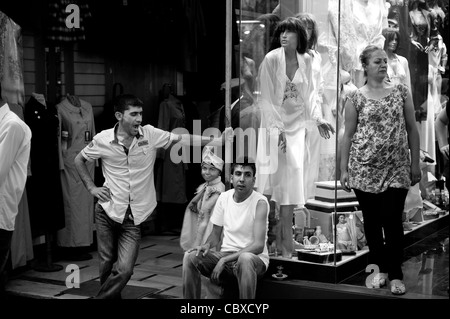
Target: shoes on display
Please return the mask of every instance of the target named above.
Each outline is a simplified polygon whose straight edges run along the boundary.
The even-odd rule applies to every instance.
[[[386,273],[377,273],[372,280],[372,288],[380,288],[386,285],[386,280],[388,276]]]
[[[397,279],[395,279],[390,282],[390,287],[392,294],[397,295],[402,295],[406,293],[406,289],[405,285],[402,280]]]

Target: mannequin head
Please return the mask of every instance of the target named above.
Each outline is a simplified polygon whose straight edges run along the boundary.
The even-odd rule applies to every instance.
[[[396,53],[400,40],[400,35],[399,31],[393,28],[384,28],[382,34],[385,38],[385,42],[384,49],[387,53],[388,52]]]
[[[400,22],[400,13],[398,9],[399,8],[391,8],[389,9],[388,18],[388,24],[389,28],[399,29],[400,25],[399,20]]]
[[[282,33],[289,32],[296,34],[296,43],[297,41],[296,50],[299,54],[304,54],[307,50],[307,34],[305,29],[298,19],[293,17],[289,17],[279,23],[275,31],[275,32],[271,48],[271,50],[281,47],[281,43],[280,41]]]
[[[315,18],[312,14],[304,12],[303,12],[296,15],[296,18],[298,18],[307,32],[308,48],[309,49],[313,49],[316,47],[318,39],[318,29],[317,24],[315,20]]]

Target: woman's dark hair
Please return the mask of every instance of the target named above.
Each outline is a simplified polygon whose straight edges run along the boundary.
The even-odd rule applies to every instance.
[[[128,110],[130,106],[143,107],[143,103],[140,99],[135,96],[131,94],[124,94],[117,96],[117,97],[114,102],[114,112],[119,112],[123,114],[126,110]]]
[[[362,65],[363,66],[368,64],[370,58],[374,52],[379,51],[384,51],[383,49],[375,45],[369,45],[364,49],[360,55],[360,61]],[[364,69],[364,76],[367,76],[367,73]]]
[[[393,28],[384,28],[382,32],[382,34],[385,38],[384,49],[386,51],[389,44],[392,40],[396,39],[397,41],[397,46],[393,52],[396,53],[397,49],[399,45],[400,39],[400,34],[398,30]]]
[[[318,39],[318,28],[317,23],[314,16],[310,13],[302,12],[303,13],[298,13],[296,16],[300,21],[305,28],[309,26],[313,27],[312,28],[312,32],[310,38],[308,42],[308,49],[315,49],[317,45]]]
[[[280,40],[280,36],[284,31],[288,31],[293,32],[297,34],[297,52],[301,54],[305,54],[308,48],[307,38],[307,34],[305,29],[299,19],[293,17],[289,17],[279,23],[275,31],[272,43],[270,50],[272,50],[281,47]]]

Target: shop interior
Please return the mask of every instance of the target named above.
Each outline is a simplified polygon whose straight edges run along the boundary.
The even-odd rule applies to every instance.
[[[259,66],[270,48],[275,24],[283,19],[306,11],[315,17],[318,29],[316,51],[320,54],[323,85],[321,108],[323,118],[333,125],[335,132],[330,139],[317,139],[309,150],[309,174],[304,177],[304,204],[294,208],[292,234],[295,250],[292,258],[287,259],[279,255],[275,232],[280,206],[271,201],[269,240],[270,266],[259,292],[260,298],[320,298],[324,293],[351,298],[390,298],[388,292],[367,292],[365,279],[371,271],[366,269],[368,249],[364,239],[364,222],[355,194],[343,192],[339,182],[339,152],[344,126],[344,104],[349,93],[365,84],[357,58],[367,44],[384,45],[383,29],[397,27],[400,35],[397,53],[409,61],[409,85],[413,93],[416,121],[420,136],[422,180],[410,192],[404,214],[405,248],[404,270],[411,289],[410,298],[448,299],[448,219],[449,195],[445,180],[450,164],[440,153],[435,132],[435,119],[448,102],[448,67],[446,63],[448,43],[448,0],[407,1],[383,0],[259,0],[208,1],[204,0],[168,1],[120,0],[107,1],[69,0],[35,1],[15,0],[0,4],[1,63],[17,66],[18,77],[3,70],[2,96],[32,129],[33,138],[26,190],[20,204],[11,253],[9,293],[18,298],[88,298],[89,294],[79,295],[68,292],[65,283],[68,265],[79,264],[87,270],[81,278],[86,285],[98,279],[94,215],[94,200],[77,177],[73,164],[74,157],[95,134],[114,125],[113,99],[121,93],[132,93],[144,101],[143,123],[169,131],[182,127],[192,134],[200,134],[210,126],[222,130],[228,126],[245,129],[260,126],[257,102],[260,92],[258,85]],[[191,151],[191,161],[175,164],[162,155],[155,164],[155,184],[159,205],[143,226],[143,243],[135,273],[127,288],[129,299],[182,298],[181,283],[182,250],[179,246],[179,237],[185,209],[201,182],[200,167]],[[75,3],[80,11],[79,28],[67,28],[65,7]],[[256,140],[236,138],[233,147],[234,154],[243,149],[255,155]],[[419,32],[411,17],[423,13],[433,40]],[[101,161],[89,167],[97,183],[102,184]],[[434,45],[429,52],[414,49],[412,37],[425,46]],[[341,226],[349,231],[345,240],[340,240]],[[17,59],[8,62],[5,57],[11,56],[12,49]]]

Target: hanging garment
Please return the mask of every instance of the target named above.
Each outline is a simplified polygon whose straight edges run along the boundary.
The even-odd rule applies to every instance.
[[[359,57],[364,48],[370,45],[375,45],[380,48],[384,47],[385,38],[382,34],[382,30],[387,27],[387,16],[385,9],[384,0],[374,0],[362,1],[358,0],[353,2],[353,26],[356,31],[356,37],[357,41],[355,44],[356,48],[355,57],[357,70],[362,70],[362,66]]]
[[[306,145],[309,149],[304,159],[304,182],[305,187],[304,188],[305,200],[313,199],[315,195],[315,182],[319,181],[319,169],[320,165],[322,144],[325,140],[321,136],[319,131],[316,125],[311,125],[306,128],[305,136],[306,140]],[[316,107],[319,107],[323,116],[324,114],[323,110],[324,84],[325,84],[323,76],[321,64],[322,64],[322,59],[320,53],[314,50],[309,50],[312,58],[312,65],[313,81],[316,93],[317,91],[315,102]]]
[[[64,211],[61,182],[59,168],[60,167],[58,150],[59,122],[56,109],[54,105],[43,104],[37,100],[38,95],[33,94],[25,105],[25,121],[32,131],[30,158],[30,164],[31,174],[27,181],[26,188],[29,205],[31,229],[34,237],[58,230],[64,227]]]
[[[67,146],[66,150],[60,148],[61,178],[61,182],[63,191],[65,222],[65,228],[57,232],[57,244],[61,247],[78,247],[89,246],[93,243],[94,199],[82,182],[74,165],[74,159],[78,154],[92,139],[95,134],[95,128],[93,112],[91,104],[74,96],[69,96],[57,105],[58,116],[60,120],[60,132],[64,131],[68,132]],[[86,162],[91,177],[94,178],[94,173],[95,163]]]
[[[416,124],[419,128],[420,140],[420,148],[428,153],[431,158],[435,161],[429,168],[430,172],[434,174],[435,167],[438,157],[436,147],[435,120],[442,109],[441,104],[441,91],[442,77],[438,68],[440,65],[442,55],[446,53],[446,49],[441,37],[440,34],[437,38],[434,49],[428,53],[428,78],[427,93],[425,103],[427,112],[426,115],[426,120]]]
[[[416,121],[427,121],[427,104],[428,82],[428,68],[429,64],[428,59],[428,54],[411,44],[411,51],[408,62],[409,62],[411,75],[411,91],[416,112]],[[411,24],[411,39],[420,43],[424,48],[428,46],[429,36],[430,36],[431,22],[430,12],[427,10],[421,10],[417,9],[409,12]]]
[[[162,160],[158,165],[157,170],[156,185],[157,201],[165,203],[172,203],[183,204],[187,202],[186,189],[186,175],[185,171],[186,167],[183,162],[175,163],[171,160],[170,155],[172,147],[168,147],[170,148],[158,150],[157,157]],[[182,129],[186,127],[184,108],[180,100],[171,94],[160,103],[158,128],[170,132],[177,128]]]
[[[21,28],[10,18],[0,11],[0,79],[2,90],[2,97],[5,102],[13,104],[17,104],[23,107],[25,96],[24,92],[23,69],[23,54]]]
[[[350,73],[356,66],[358,62],[358,58],[356,54],[356,48],[355,43],[357,43],[357,36],[353,19],[353,0],[329,0],[328,5],[328,16],[329,28],[331,29],[329,37],[327,40],[327,47],[332,50],[337,49],[338,37],[340,44],[340,52],[339,57],[341,65],[341,68]],[[330,54],[330,59],[335,59],[334,51],[333,54]],[[339,16],[339,11],[342,14]]]
[[[15,228],[12,236],[11,245],[11,257],[12,269],[14,269],[26,265],[28,261],[32,260],[34,258],[32,238],[30,222],[28,202],[26,189],[25,188],[23,194],[18,206],[18,213],[15,222]],[[24,120],[23,108],[19,105],[15,104],[8,104],[11,110],[18,115],[20,119]],[[28,177],[30,174],[30,162],[28,168]]]
[[[405,57],[395,54],[393,59],[388,58],[388,65],[387,74],[389,81],[396,85],[397,84],[402,83],[408,86],[409,89],[411,89],[411,82],[409,65],[408,61]]]

